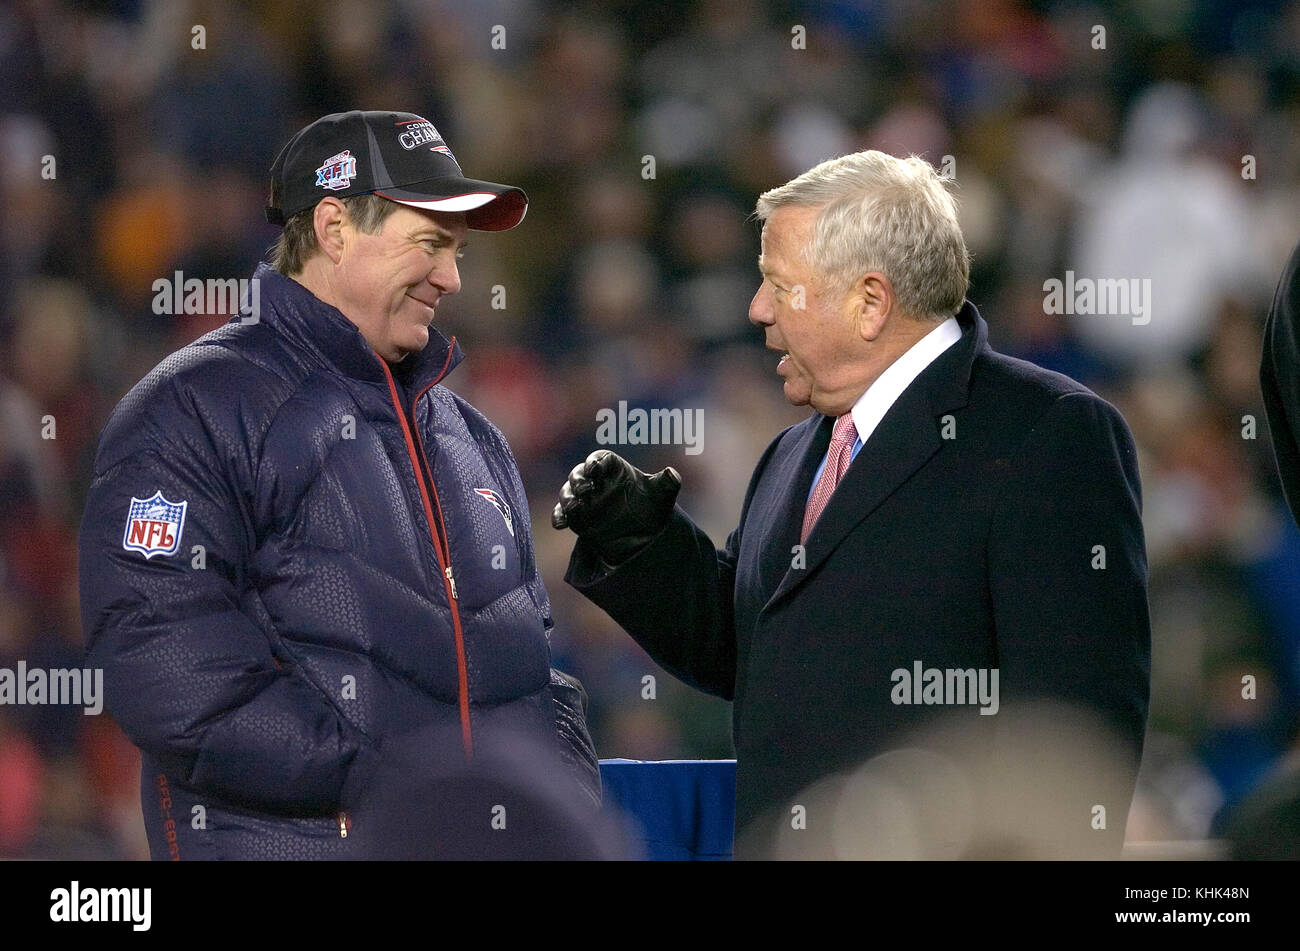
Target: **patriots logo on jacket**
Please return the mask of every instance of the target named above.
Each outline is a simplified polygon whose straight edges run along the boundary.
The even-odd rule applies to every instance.
[[[156,554],[169,555],[178,552],[188,501],[174,502],[167,500],[158,489],[154,495],[146,499],[131,497],[123,540],[124,550],[141,552],[148,559]]]
[[[492,490],[483,488],[475,488],[474,492],[478,494],[492,504],[504,518],[506,526],[512,537],[514,536],[513,522],[510,507],[503,499]]]

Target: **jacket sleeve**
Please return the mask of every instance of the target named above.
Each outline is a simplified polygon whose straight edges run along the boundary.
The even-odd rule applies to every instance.
[[[737,666],[737,640],[735,626],[735,583],[742,531],[760,476],[789,428],[785,429],[770,443],[754,469],[742,508],[740,524],[729,536],[722,550],[676,505],[667,525],[643,550],[611,569],[588,544],[578,538],[564,579],[618,622],[661,667],[692,687],[728,700],[734,700]]]
[[[1030,775],[1044,781],[1056,751],[1068,750],[1074,770],[1087,749],[1097,749],[1111,767],[1071,789],[1062,822],[1101,854],[1115,854],[1120,847],[1142,749],[1149,702],[1150,646],[1146,561],[1136,449],[1126,423],[1113,406],[1088,392],[1061,395],[1043,415],[1012,462],[1009,479],[997,505],[989,539],[989,573],[1002,707],[999,724],[1031,721],[1040,759]],[[1095,828],[1095,805],[1106,806],[1106,831]],[[1029,703],[1046,700],[1057,713],[1041,715]],[[1110,732],[1099,742],[1089,723]]]
[[[1291,254],[1277,288],[1264,330],[1260,377],[1265,411],[1272,437],[1273,452],[1283,492],[1294,520],[1300,526],[1300,244]]]
[[[600,809],[603,791],[598,756],[589,731],[587,714],[588,698],[585,688],[577,678],[550,667],[548,688],[553,704],[561,761],[594,808]],[[462,397],[453,396],[472,428],[481,427],[485,437],[497,450],[486,455],[485,459],[503,486],[507,487],[518,508],[519,529],[515,536],[524,570],[524,582],[540,612],[548,641],[555,626],[549,597],[537,565],[530,510],[515,456],[502,432]]]
[[[259,624],[244,596],[252,533],[243,494],[228,482],[229,460],[218,451],[211,435],[211,418],[176,393],[178,384],[156,387],[156,407],[147,412],[119,407],[101,439],[80,533],[80,594],[88,663],[103,670],[107,707],[129,738],[172,776],[197,792],[251,808],[291,814],[328,814],[348,805],[377,763],[375,749],[305,678],[273,656],[271,633]],[[133,499],[148,499],[156,493],[185,507],[175,554],[145,554],[129,548],[128,512]]]
[[[613,569],[608,569],[590,546],[579,539],[572,554],[566,581],[608,613],[640,644],[661,667],[692,687],[728,700],[733,699],[736,673],[736,651],[734,621],[734,583],[740,530],[733,531],[725,548],[720,551],[680,507],[676,507],[667,525],[647,547]]]

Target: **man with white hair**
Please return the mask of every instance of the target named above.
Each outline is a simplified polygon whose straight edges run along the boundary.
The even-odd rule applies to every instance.
[[[1131,799],[1148,710],[1150,638],[1137,457],[1131,434],[1117,409],[1068,377],[995,353],[987,343],[987,325],[966,297],[969,256],[946,184],[928,163],[867,151],[828,161],[760,197],[762,281],[748,314],[781,357],[776,369],[790,403],[812,407],[810,419],[780,432],[756,463],[737,528],[720,550],[675,502],[681,479],[672,468],[649,476],[609,451],[597,451],[572,471],[552,520],[579,535],[566,579],[625,627],[662,667],[701,690],[735,701],[737,856],[883,854],[842,848],[846,832],[870,843],[898,833],[900,815],[916,829],[909,845],[893,853],[920,857],[996,855],[1118,856]],[[866,763],[868,778],[828,798],[811,785]],[[941,754],[922,769],[893,769],[902,749],[928,745]]]

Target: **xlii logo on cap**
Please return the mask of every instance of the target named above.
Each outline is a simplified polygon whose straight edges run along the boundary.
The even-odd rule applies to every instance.
[[[332,190],[339,190],[347,188],[352,180],[356,177],[356,159],[351,155],[350,150],[345,150],[325,160],[323,164],[315,170],[317,176],[315,185]]]
[[[429,146],[431,150],[450,155],[450,151],[432,123],[423,119],[417,119],[395,123],[404,130],[398,135],[399,144],[408,151],[430,143],[436,143]]]

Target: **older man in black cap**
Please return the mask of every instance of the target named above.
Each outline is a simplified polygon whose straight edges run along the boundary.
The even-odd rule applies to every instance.
[[[599,800],[599,773],[585,724],[582,687],[550,668],[550,604],[537,570],[526,501],[513,457],[501,433],[471,405],[439,384],[463,355],[431,326],[441,299],[461,289],[457,264],[468,230],[500,231],[520,223],[528,203],[521,189],[466,178],[435,125],[417,114],[355,111],[323,117],[294,136],[273,164],[268,219],[285,227],[271,260],[253,275],[259,291],[238,318],[168,357],[123,398],[101,436],[80,539],[82,608],[90,662],[104,669],[108,708],[143,753],[143,805],[153,858],[377,858],[401,821],[387,777],[419,796],[411,770],[442,774],[472,758],[475,745],[524,744],[572,796],[592,809]],[[515,835],[536,855],[536,809],[511,817],[509,801],[467,805],[461,797],[455,821],[492,829],[493,856],[509,856]],[[445,827],[451,819],[426,804],[416,814]]]

